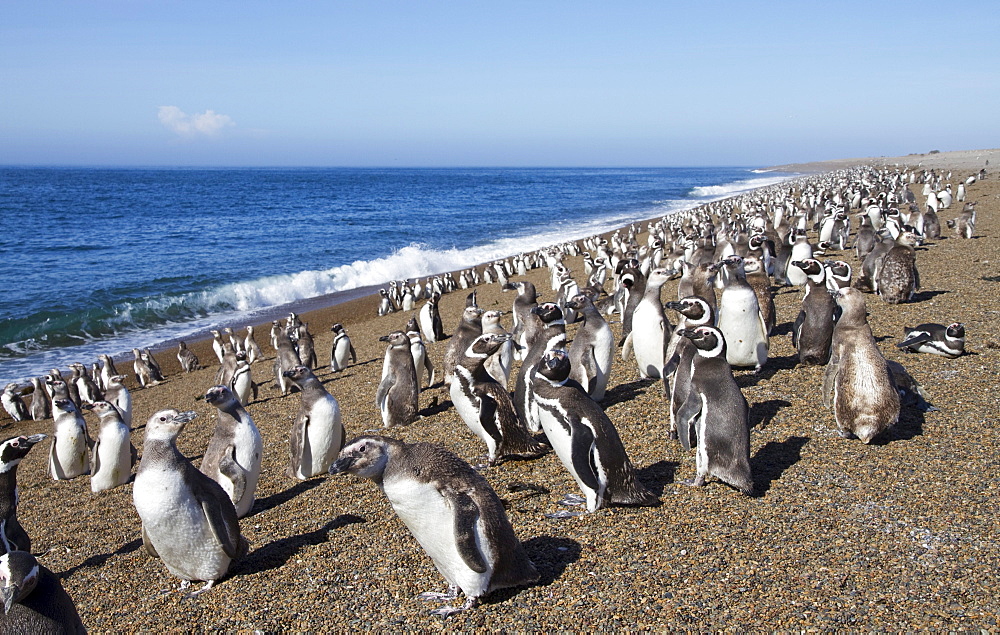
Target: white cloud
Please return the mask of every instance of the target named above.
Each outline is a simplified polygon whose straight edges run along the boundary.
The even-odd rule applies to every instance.
[[[202,113],[188,114],[175,106],[159,106],[158,112],[159,121],[169,130],[183,137],[216,136],[225,128],[235,126],[235,121],[227,115],[217,113],[210,109]]]

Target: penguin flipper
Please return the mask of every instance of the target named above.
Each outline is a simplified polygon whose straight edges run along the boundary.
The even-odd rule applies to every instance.
[[[228,502],[232,517],[228,519],[220,499],[208,498],[202,498],[200,502],[204,516],[208,522],[211,531],[222,547],[225,554],[234,560],[242,554],[243,541],[240,534],[238,522],[236,517],[235,508],[226,496],[225,502]],[[225,492],[221,492],[225,497]]]
[[[674,373],[675,373],[680,361],[680,356],[676,351],[665,364],[661,373],[664,380],[664,382]]]
[[[378,407],[381,409],[387,398],[389,393],[394,385],[394,377],[392,374],[388,374],[385,378],[383,378],[378,387],[375,400]]]
[[[290,453],[290,466],[289,475],[296,478],[300,471],[302,457],[304,456],[305,444],[307,442],[309,419],[308,415],[301,415],[296,421],[292,428],[289,443]]]
[[[350,354],[352,362],[352,363],[356,363],[357,362],[357,358],[355,350],[352,344],[350,344]]]
[[[100,466],[100,456],[99,452],[100,440],[99,438],[92,443],[91,452],[90,471],[91,477],[95,476],[99,474]]]
[[[584,485],[595,492],[599,491],[600,485],[597,470],[593,460],[595,437],[593,430],[577,420],[572,426],[571,439],[571,452],[573,467],[577,476]]]
[[[693,432],[694,425],[698,417],[701,413],[702,405],[702,400],[698,391],[692,388],[689,392],[685,401],[679,410],[676,416],[678,433],[682,446],[686,450],[691,450],[693,446],[697,444],[697,438],[692,444],[692,438],[697,436]]]
[[[160,558],[160,557],[154,546],[152,542],[149,538],[147,534],[144,525],[141,531],[142,543],[145,549],[149,555],[155,558]]]
[[[828,408],[832,408],[833,402],[833,396],[837,375],[839,371],[839,355],[831,354],[831,358],[827,364],[824,376],[822,389],[823,405]]]
[[[800,338],[801,329],[806,317],[805,311],[800,311],[794,323],[791,335],[792,335],[792,343],[794,348],[798,351],[798,342]]]
[[[631,331],[625,339],[622,350],[621,355],[623,360],[627,361],[631,358],[633,345],[632,342],[632,335]]]
[[[903,349],[918,345],[929,341],[933,338],[930,333],[926,331],[912,331],[907,334],[907,339],[897,345],[898,348]]]
[[[599,369],[595,354],[594,346],[590,346],[586,354],[581,359],[588,382],[586,388],[588,395],[592,395],[597,385],[597,377]]]
[[[433,364],[429,356],[425,354],[424,359],[424,368],[425,368],[429,378],[428,381],[428,386],[434,385],[435,375],[435,369]]]
[[[235,446],[231,444],[220,460],[218,469],[220,473],[231,481],[233,485],[233,492],[232,499],[234,504],[242,499],[246,488],[246,471],[243,467],[239,465],[235,459]]]
[[[478,506],[468,494],[446,487],[441,493],[451,504],[454,515],[454,528],[456,543],[460,555],[467,566],[474,571],[481,574],[486,572],[488,567],[484,557],[477,543],[476,526],[480,515]]]

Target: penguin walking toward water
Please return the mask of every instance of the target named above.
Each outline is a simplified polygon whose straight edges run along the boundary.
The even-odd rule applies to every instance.
[[[419,329],[416,318],[411,318],[408,322],[405,331],[410,340],[410,349],[417,375],[417,385],[420,390],[423,380],[425,372],[427,376],[427,387],[432,386],[435,382],[435,368],[428,354]]]
[[[794,323],[792,333],[792,342],[798,353],[799,362],[804,365],[825,365],[829,359],[837,308],[836,302],[830,294],[826,281],[827,269],[818,260],[808,259],[804,261],[794,261],[789,264],[805,273],[807,281],[800,311]]]
[[[408,444],[387,437],[361,436],[350,442],[330,469],[330,474],[349,473],[376,481],[397,514],[449,584],[449,593],[423,593],[421,599],[455,600],[460,590],[468,598],[460,608],[446,606],[431,612],[445,617],[475,607],[480,598],[498,589],[533,585],[540,577],[516,536],[500,500],[487,480],[461,459],[443,448],[427,443]]]
[[[218,409],[214,433],[204,453],[199,470],[220,485],[233,502],[238,517],[242,517],[249,513],[254,503],[256,489],[260,474],[263,449],[262,437],[253,419],[228,387],[220,385],[210,387],[205,395],[206,402]]]
[[[301,394],[300,406],[290,433],[289,444],[289,465],[285,474],[300,481],[325,473],[336,458],[346,439],[339,403],[323,386],[312,370],[304,366],[298,366],[285,374],[299,387]]]
[[[833,409],[839,433],[846,438],[860,438],[866,445],[898,421],[900,409],[900,399],[888,364],[876,344],[867,321],[864,297],[857,289],[847,288],[833,294],[842,312],[834,330],[830,359],[824,375],[823,394],[824,405]]]
[[[169,409],[154,413],[146,423],[144,450],[133,488],[133,501],[142,524],[142,541],[148,553],[162,560],[172,575],[182,579],[181,589],[186,589],[192,581],[207,581],[206,585],[191,595],[206,592],[228,572],[231,562],[247,553],[248,543],[241,535],[236,510],[229,496],[218,483],[196,469],[176,448],[176,439],[185,426],[197,414]]]
[[[685,450],[696,448],[696,476],[688,484],[703,487],[711,475],[750,496],[754,488],[750,466],[750,448],[749,407],[733,376],[726,354],[727,343],[721,330],[708,325],[681,330],[681,335],[690,340],[695,346],[688,394],[677,414],[677,428],[681,443]]]
[[[20,394],[21,388],[15,381],[6,385],[0,398],[4,408],[15,422],[30,420],[31,416],[28,407],[24,402]]]
[[[590,295],[581,293],[570,299],[568,305],[576,312],[578,321],[582,321],[570,345],[568,352],[572,379],[582,386],[594,401],[599,402],[604,399],[614,359],[615,343],[612,331],[606,320],[595,306]]]
[[[726,269],[725,284],[720,298],[717,325],[725,338],[727,360],[731,366],[744,367],[753,366],[758,373],[767,360],[769,348],[768,330],[755,292],[747,282],[742,258],[734,255],[723,260],[720,265]],[[787,274],[792,278],[792,270],[801,271],[794,267],[789,267]]]
[[[489,465],[494,465],[505,457],[534,458],[547,452],[549,448],[533,439],[518,417],[508,392],[485,370],[485,361],[509,341],[510,335],[484,334],[474,339],[458,359],[450,386],[450,395],[457,412],[469,428],[487,445]]]
[[[588,513],[613,505],[654,506],[660,504],[658,498],[640,482],[616,429],[601,407],[586,392],[579,384],[571,379],[571,364],[568,355],[563,349],[548,350],[534,367],[532,383],[542,428],[557,455],[583,492]]]
[[[664,362],[663,357],[666,341],[672,328],[665,315],[660,295],[662,287],[669,278],[669,272],[663,268],[651,270],[647,278],[645,289],[642,299],[636,307],[632,319],[632,331],[625,340],[622,350],[622,360],[628,360],[634,357],[641,377],[645,379],[660,379]]]
[[[57,576],[38,562],[34,555],[25,550],[14,550],[0,556],[0,596],[5,610],[0,615],[0,633],[48,633],[85,634],[86,630],[72,599],[63,588]]]
[[[87,430],[85,419],[72,401],[67,399],[56,399],[53,404],[55,429],[49,453],[49,472],[54,480],[69,480],[87,472],[87,449],[91,445]]]
[[[31,547],[30,538],[17,520],[17,508],[19,500],[19,493],[17,483],[17,469],[19,464],[34,446],[46,438],[44,434],[14,436],[0,442],[0,549],[4,553],[17,550],[30,551]]]
[[[197,355],[189,349],[184,341],[179,341],[178,346],[177,357],[182,369],[187,373],[192,372],[201,368]]]
[[[89,406],[99,418],[99,430],[91,449],[90,473],[91,477],[90,483],[92,492],[106,491],[127,483],[131,479],[132,469],[136,462],[137,452],[130,438],[130,429],[125,423],[117,407],[106,401],[98,401]]]
[[[404,332],[396,331],[379,339],[388,343],[383,364],[382,378],[376,393],[376,405],[379,409],[385,428],[401,425],[408,425],[417,419],[419,386],[410,346],[411,342]]]
[[[911,353],[927,353],[955,359],[965,353],[965,329],[964,324],[956,322],[946,326],[939,324],[928,323],[904,328],[904,339],[897,347]]]
[[[331,327],[334,337],[331,347],[331,358],[330,367],[332,372],[338,372],[346,368],[350,363],[357,363],[357,356],[350,338],[342,324],[336,323]]]

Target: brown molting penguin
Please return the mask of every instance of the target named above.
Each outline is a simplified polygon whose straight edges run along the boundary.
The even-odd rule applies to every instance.
[[[896,304],[909,301],[915,292],[920,288],[919,277],[916,265],[915,247],[920,239],[913,231],[902,231],[897,238],[895,244],[886,255],[878,269],[876,277],[876,290],[883,300],[891,304]]]

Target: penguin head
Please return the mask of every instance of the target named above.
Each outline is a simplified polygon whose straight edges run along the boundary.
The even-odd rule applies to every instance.
[[[53,406],[58,409],[63,411],[70,412],[76,412],[78,411],[73,401],[66,399],[60,398],[53,401]]]
[[[575,310],[580,310],[592,303],[591,297],[587,293],[581,292],[572,297],[566,304],[566,306]],[[577,316],[579,322],[579,318],[582,318],[582,314]]]
[[[185,425],[196,417],[197,413],[193,411],[180,412],[175,409],[166,409],[154,413],[147,421],[145,439],[171,440],[175,439],[183,429]]]
[[[12,551],[0,556],[0,597],[4,604],[5,614],[9,613],[10,608],[16,603],[28,596],[36,587],[40,573],[39,565],[34,556],[25,551]]]
[[[106,401],[98,401],[82,406],[86,409],[92,410],[98,417],[102,419],[107,416],[111,416],[120,417],[120,414],[117,408],[112,404]]]
[[[403,331],[395,331],[378,339],[381,341],[388,342],[391,347],[400,347],[405,346],[409,347],[410,343],[409,337]]]
[[[217,407],[221,407],[236,399],[232,392],[227,386],[221,385],[216,385],[209,388],[205,394],[205,399],[207,403]],[[286,377],[291,371],[287,371],[283,373]]]
[[[949,339],[965,339],[965,328],[963,323],[956,322],[951,324],[946,327],[946,337]]]
[[[347,444],[341,451],[337,459],[329,468],[329,474],[335,474],[349,473],[363,478],[380,479],[389,460],[389,445],[386,438],[377,436],[362,436],[356,438]]]
[[[330,329],[331,331],[339,334],[344,328],[342,324],[338,323],[332,325]]]
[[[481,317],[483,310],[475,306],[467,306],[463,311],[462,321],[468,323],[473,323],[473,324],[481,322]]]
[[[691,340],[700,356],[710,358],[726,357],[726,341],[721,331],[714,327],[706,325],[697,327],[693,329],[684,329],[680,331],[681,335]]]
[[[564,324],[562,311],[557,304],[550,302],[546,302],[533,307],[530,312],[538,316],[544,324],[548,325],[560,323]]]
[[[510,340],[511,336],[507,334],[490,333],[481,335],[475,339],[465,352],[466,356],[477,358],[485,358],[495,353],[501,348],[503,344]]]
[[[537,372],[554,384],[560,385],[566,382],[570,374],[571,366],[568,354],[564,349],[554,349],[547,351],[538,364],[537,368]]]
[[[34,434],[36,435],[11,437],[0,443],[0,473],[6,472],[18,465],[21,460],[26,456],[33,446],[46,438],[45,434]]]
[[[667,307],[680,313],[686,317],[689,323],[706,324],[712,322],[712,313],[710,305],[702,298],[698,296],[689,296],[679,301],[671,301],[666,304]]]
[[[821,283],[825,278],[825,270],[821,262],[812,258],[807,258],[800,261],[791,261],[790,264],[802,270],[810,280],[817,284]]]

